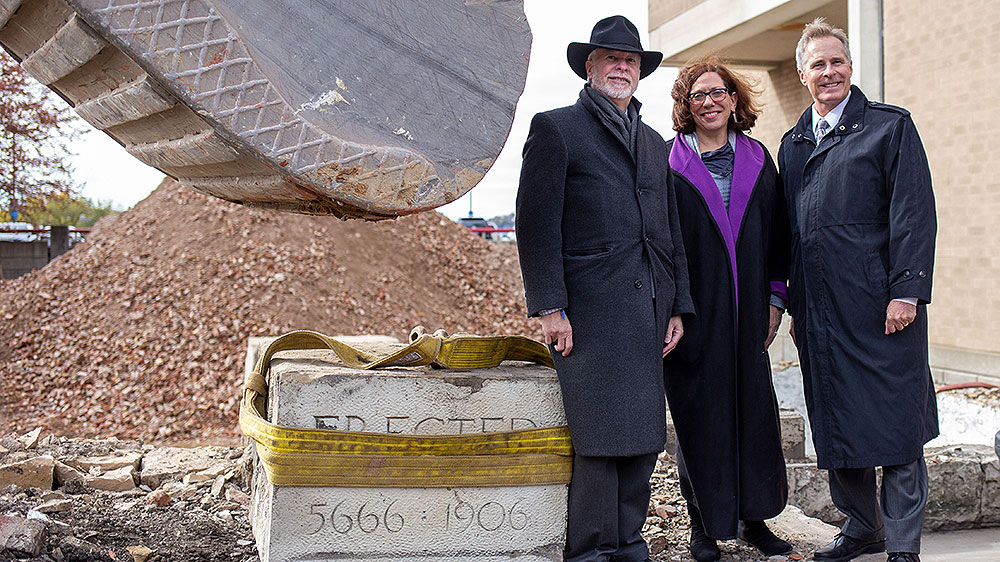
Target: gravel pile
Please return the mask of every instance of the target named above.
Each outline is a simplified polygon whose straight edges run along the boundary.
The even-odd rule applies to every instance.
[[[368,223],[250,209],[196,193],[168,180],[132,210],[101,221],[86,241],[37,272],[0,283],[0,425],[8,431],[26,431],[39,425],[56,434],[78,437],[116,436],[162,442],[223,442],[237,438],[238,397],[247,337],[272,336],[294,329],[311,329],[330,334],[387,334],[404,340],[414,325],[480,334],[522,334],[539,338],[538,324],[524,318],[521,285],[514,244],[485,242],[440,214],[430,212],[393,221]]]

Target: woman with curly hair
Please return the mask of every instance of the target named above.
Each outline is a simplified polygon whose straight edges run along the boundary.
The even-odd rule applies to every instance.
[[[768,556],[790,552],[792,545],[774,535],[763,522],[781,513],[787,499],[787,484],[780,435],[778,408],[773,388],[767,349],[774,338],[785,305],[787,270],[787,219],[784,201],[773,160],[763,144],[747,136],[760,111],[751,84],[713,56],[682,68],[672,90],[675,137],[668,146],[696,316],[685,323],[685,335],[673,352],[664,357],[666,392],[678,440],[677,457],[681,486],[691,516],[691,553],[698,562],[711,562],[721,558],[716,540],[742,538]]]

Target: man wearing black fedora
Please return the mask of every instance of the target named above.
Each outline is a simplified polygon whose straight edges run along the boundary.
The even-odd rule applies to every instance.
[[[587,82],[574,105],[535,115],[524,150],[516,208],[517,239],[529,316],[540,317],[544,338],[554,358],[575,453],[572,479],[569,489],[565,562],[641,562],[648,559],[648,549],[640,533],[648,510],[650,476],[665,440],[665,410],[662,356],[671,351],[683,333],[681,315],[693,313],[685,258],[663,139],[639,118],[640,103],[632,97],[639,80],[655,70],[663,55],[642,49],[636,26],[620,15],[596,23],[589,43],[570,43],[567,52],[570,67]]]

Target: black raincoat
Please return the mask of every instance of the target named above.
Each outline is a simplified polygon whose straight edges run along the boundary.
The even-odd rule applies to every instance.
[[[806,110],[794,128],[783,137],[779,154],[779,167],[787,201],[791,231],[790,312],[794,320],[808,408],[819,467],[829,469],[897,465],[911,463],[921,457],[923,444],[938,435],[937,410],[928,361],[926,304],[930,302],[936,228],[935,206],[928,163],[915,127],[907,110],[867,100],[859,88],[854,87],[839,123],[816,145],[812,131],[811,108]],[[885,336],[886,307],[892,298],[918,298],[916,321],[900,332]]]

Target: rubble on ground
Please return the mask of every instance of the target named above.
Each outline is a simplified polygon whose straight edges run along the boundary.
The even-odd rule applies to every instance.
[[[239,447],[157,448],[137,441],[73,439],[49,435],[28,447],[20,447],[0,454],[0,550],[0,561],[17,559],[38,562],[89,562],[94,561],[175,562],[257,561],[247,516],[250,458],[250,449]],[[32,471],[9,469],[16,466],[34,466]]]
[[[0,467],[42,459],[48,485],[27,473],[22,480],[9,476],[0,487],[0,561],[23,560],[30,562],[167,562],[259,562],[247,515],[252,457],[249,447],[202,446],[198,447],[155,447],[136,440],[66,438],[45,434],[31,446],[0,453]],[[688,515],[680,493],[675,464],[669,455],[662,455],[652,479],[652,501],[643,533],[649,543],[653,562],[687,560]],[[790,539],[802,555],[816,546],[816,532],[796,533],[803,525],[823,523],[803,517],[794,507],[787,521],[776,519],[776,530]],[[735,562],[761,561],[767,558],[740,541],[721,541],[720,548]],[[130,474],[128,485],[111,491],[93,485],[110,473]],[[771,558],[771,562],[802,559],[800,553]],[[16,442],[20,436],[14,433],[2,439]]]

